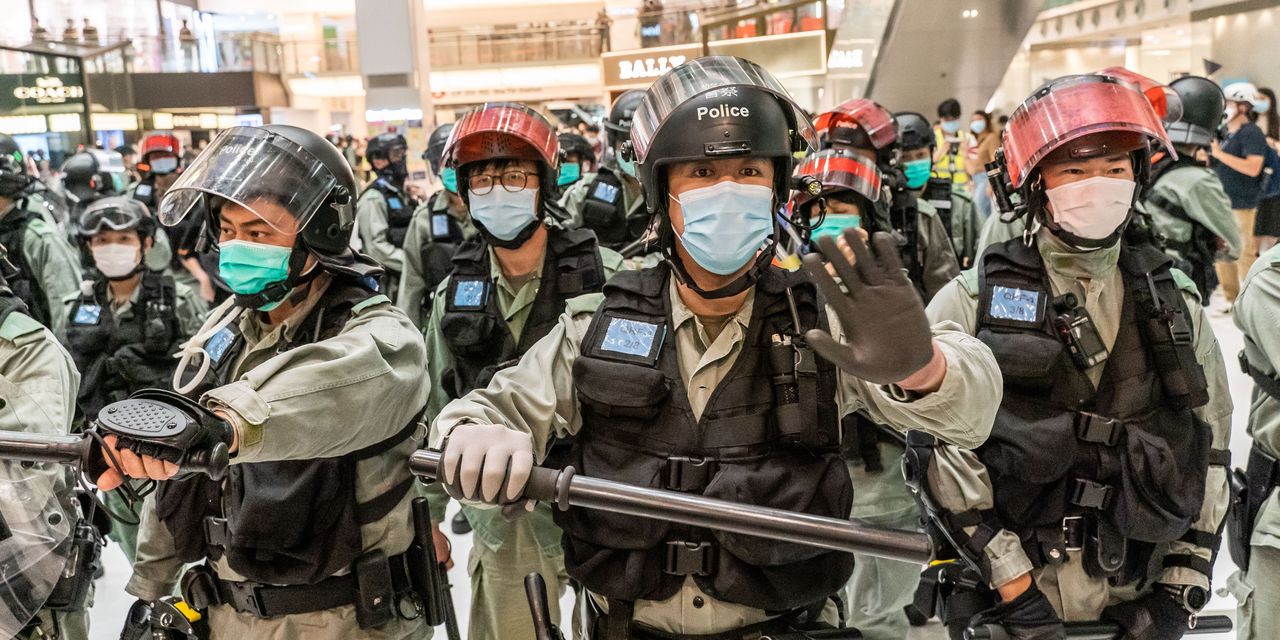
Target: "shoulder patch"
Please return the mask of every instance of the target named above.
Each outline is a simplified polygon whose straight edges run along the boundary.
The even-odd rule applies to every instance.
[[[594,314],[604,302],[604,293],[589,293],[572,298],[566,301],[566,312],[571,316],[587,315]]]
[[[26,314],[14,312],[8,315],[0,329],[0,338],[19,344],[24,344],[32,340],[21,340],[24,336],[39,335],[44,326]]]
[[[979,294],[979,274],[976,268],[972,268],[964,271],[957,277],[965,291],[973,298],[977,298]]]

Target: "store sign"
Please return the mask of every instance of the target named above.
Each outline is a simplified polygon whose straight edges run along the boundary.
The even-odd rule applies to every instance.
[[[669,47],[659,47],[619,52],[610,52],[602,55],[604,78],[606,87],[613,89],[622,88],[644,88],[658,77],[689,60],[700,56],[701,45],[678,45]]]
[[[855,49],[833,49],[828,60],[828,67],[831,69],[859,69],[864,68],[865,64],[864,59],[864,49],[859,48]]]
[[[35,78],[31,86],[16,86],[12,92],[15,98],[21,101],[32,101],[38,104],[61,104],[71,100],[83,99],[84,95],[84,90],[82,86],[64,84],[63,80],[56,76],[40,76]]]

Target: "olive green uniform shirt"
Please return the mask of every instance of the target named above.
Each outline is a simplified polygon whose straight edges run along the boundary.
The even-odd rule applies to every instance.
[[[595,180],[597,173],[587,173],[578,181],[565,190],[559,202],[561,206],[569,215],[569,219],[562,224],[569,230],[584,227],[583,205],[589,194],[589,189]],[[646,209],[643,189],[639,183],[623,173],[614,165],[609,167],[620,180],[622,187],[622,199],[627,223],[636,218],[647,218],[649,214]]]
[[[49,327],[60,340],[64,337],[67,318],[61,312],[63,299],[78,292],[81,279],[81,268],[79,254],[55,224],[51,224],[46,218],[47,210],[43,205],[33,204],[33,198],[26,198],[19,201],[19,206],[26,204],[28,210],[38,212],[40,216],[29,221],[27,229],[23,236],[22,253],[33,280],[38,282],[43,290],[51,318]],[[16,249],[9,247],[10,253]]]
[[[1122,276],[1117,267],[1120,245],[1089,252],[1073,250],[1046,229],[1041,229],[1036,236],[1055,297],[1072,291],[1087,309],[1108,349],[1112,348],[1118,332],[1123,300]],[[1216,337],[1206,319],[1195,288],[1187,276],[1174,269],[1174,276],[1182,292],[1194,332],[1194,351],[1208,381],[1209,403],[1194,410],[1197,416],[1211,426],[1215,450],[1228,448],[1232,405],[1225,366]],[[944,445],[938,448],[929,475],[932,495],[942,508],[954,513],[993,507],[992,485],[985,466],[973,452]],[[1101,609],[1116,599],[1132,599],[1132,595],[1111,587],[1106,580],[1090,578],[1083,571],[1080,551],[1069,551],[1069,561],[1057,568],[1050,566],[1035,572],[1036,581],[1065,620],[1096,620]],[[978,319],[978,272],[966,271],[933,299],[927,310],[932,322],[951,321],[968,334],[976,334]],[[991,564],[991,585],[1001,585],[1033,569],[1016,534],[1002,529],[985,548]],[[1217,532],[1229,506],[1225,469],[1211,465],[1207,475],[1205,497],[1200,516],[1192,526],[1197,531]],[[1152,578],[1164,583],[1209,586],[1207,577],[1185,567],[1173,567]],[[1178,541],[1159,546],[1155,557],[1171,554],[1195,555],[1210,561],[1211,550]],[[1096,386],[1104,371],[1105,362],[1085,372]]]
[[[1211,233],[1225,242],[1227,248],[1222,258],[1235,261],[1241,250],[1241,240],[1230,202],[1216,173],[1209,168],[1196,166],[1182,166],[1170,170],[1161,176],[1144,197],[1144,208],[1151,215],[1153,228],[1171,242],[1184,244],[1192,240],[1193,222],[1204,227]],[[1189,220],[1183,219],[1167,211],[1152,200],[1163,199],[1180,205]]]
[[[391,241],[388,235],[389,227],[389,208],[386,198],[377,190],[369,188],[358,198],[356,205],[356,224],[363,252],[391,271],[402,272],[405,252],[403,248],[396,247]],[[402,195],[402,200],[407,205],[407,196]]]
[[[960,270],[958,261],[944,223],[933,206],[924,200],[918,200],[918,229],[917,256],[922,268],[922,284],[926,303],[944,286],[959,274]]]
[[[1273,248],[1256,261],[1249,273],[1233,311],[1234,321],[1249,340],[1245,345],[1245,351],[1251,365],[1273,376],[1280,370],[1280,245]],[[1273,457],[1280,458],[1280,401],[1255,387],[1252,393],[1248,423],[1248,432],[1257,446]],[[1251,545],[1268,546],[1280,549],[1280,494],[1273,492],[1259,512],[1251,540]]]
[[[238,321],[246,343],[231,371],[232,382],[206,392],[200,401],[209,408],[227,412],[239,427],[239,447],[231,463],[317,459],[341,456],[379,443],[401,431],[426,404],[428,387],[425,350],[420,333],[384,296],[376,296],[354,308],[350,320],[335,337],[277,352],[321,298],[329,282],[322,276],[312,293],[291,317],[275,327],[265,324],[258,312],[244,312]],[[396,620],[377,630],[361,630],[350,605],[312,613],[263,619],[219,605],[209,612],[211,626],[219,637],[281,640],[299,638],[421,638],[427,631],[420,621]],[[153,600],[171,592],[182,565],[173,554],[173,541],[151,504],[144,511],[138,545],[138,558],[126,590],[139,598]],[[407,459],[422,435],[418,433],[381,455],[356,462],[355,500],[365,503],[404,481],[409,473]],[[382,549],[389,557],[405,552],[413,538],[409,503],[415,492],[411,491],[383,518],[359,528],[365,550]],[[242,580],[222,559],[211,563],[222,580]],[[213,313],[204,328],[209,328],[235,304],[231,299]]]
[[[542,459],[552,438],[576,434],[583,425],[571,371],[594,313],[603,300],[603,293],[573,298],[557,326],[527,352],[517,365],[499,372],[487,388],[476,390],[446,406],[432,425],[430,444],[438,448],[453,427],[464,422],[502,425],[532,434],[536,456]],[[836,401],[842,414],[863,408],[877,421],[903,428],[922,429],[965,448],[978,446],[987,438],[1001,395],[998,370],[991,352],[975,338],[960,333],[955,325],[941,324],[934,327],[935,341],[947,359],[948,371],[940,390],[927,395],[908,394],[894,387],[881,387],[840,373]],[[673,282],[669,291],[678,364],[695,417],[700,415],[741,352],[754,301],[752,288],[743,306],[713,340],[679,296]],[[703,634],[727,631],[767,619],[769,612],[718,600],[702,592],[690,578],[680,591],[664,602],[636,601],[633,619],[642,624],[670,633]],[[842,339],[834,316],[830,321],[837,339]]]
[[[970,195],[962,189],[952,188],[950,198],[951,224],[950,241],[961,270],[969,268],[976,258],[976,253],[983,222]],[[931,202],[920,197],[918,201],[919,209],[923,212],[927,210],[937,212],[937,207]]]

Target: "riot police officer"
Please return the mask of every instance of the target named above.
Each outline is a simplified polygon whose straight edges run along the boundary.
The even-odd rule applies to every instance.
[[[1032,219],[1025,236],[987,248],[977,265],[936,295],[928,310],[931,320],[955,322],[992,348],[1004,376],[1004,394],[990,439],[973,453],[915,442],[909,457],[938,528],[952,542],[983,588],[958,594],[946,616],[958,628],[971,621],[1004,625],[1014,638],[1062,638],[1061,621],[1110,619],[1138,640],[1179,639],[1205,603],[1227,501],[1226,473],[1231,407],[1222,357],[1193,283],[1154,245],[1125,239],[1156,149],[1175,154],[1158,114],[1138,86],[1109,74],[1060,77],[1040,89],[1011,115],[998,156],[1003,179],[991,181],[1003,209]]]
[[[864,408],[880,421],[932,431],[968,447],[982,442],[998,392],[993,360],[978,342],[940,327],[931,332],[914,288],[901,272],[891,240],[878,234],[869,246],[853,231],[844,237],[858,257],[856,269],[843,259],[830,237],[817,240],[828,266],[814,253],[804,258],[808,277],[772,266],[778,230],[775,213],[790,193],[793,154],[810,149],[815,137],[808,119],[770,72],[745,59],[715,56],[689,61],[658,78],[635,112],[630,144],[620,152],[638,167],[648,206],[659,224],[664,262],[647,270],[618,272],[601,293],[570,300],[562,319],[512,367],[498,371],[491,383],[449,404],[433,422],[431,443],[443,447],[442,480],[453,494],[493,504],[518,500],[533,464],[546,458],[553,439],[573,436],[570,452],[558,460],[599,477],[835,517],[849,515],[851,485],[839,451],[839,414]],[[583,631],[595,638],[765,635],[836,622],[821,611],[852,573],[851,555],[572,508],[558,513],[568,574],[582,585],[579,609],[590,619]],[[840,271],[848,296],[826,273],[829,266]],[[796,375],[810,381],[790,389]]]
[[[562,192],[566,190],[583,179],[584,175],[595,173],[597,160],[589,140],[577,133],[567,132],[558,135],[559,146],[563,155],[557,179],[557,185]]]
[[[598,292],[622,262],[620,255],[598,246],[594,233],[587,229],[565,230],[558,223],[564,216],[554,198],[560,151],[551,126],[541,115],[518,103],[491,103],[467,114],[457,123],[443,160],[457,172],[460,189],[480,236],[462,244],[453,258],[453,272],[439,285],[425,335],[432,388],[426,417],[434,418],[448,402],[487,385],[495,371],[514,363],[533,345],[554,329],[570,298]],[[516,640],[534,633],[527,610],[511,604],[523,601],[523,577],[533,571],[541,572],[546,583],[563,587],[567,584],[559,542],[561,534],[545,506],[511,523],[497,510],[463,508],[475,534],[470,570],[473,596],[468,637],[478,640]],[[445,502],[440,495],[433,502],[437,520],[442,517]]]
[[[9,567],[21,567],[20,572],[6,571],[6,590],[0,601],[0,632],[24,640],[65,639],[88,640],[88,608],[93,575],[99,566],[101,537],[93,526],[79,520],[79,504],[73,497],[74,484],[70,471],[61,465],[6,462],[0,463],[0,481],[6,490],[0,515],[6,531],[4,548],[0,552]],[[20,276],[0,245],[0,379],[6,388],[0,412],[0,430],[63,435],[71,432],[79,375],[69,355],[46,328],[29,316],[25,304],[7,285],[7,278]],[[72,555],[80,555],[78,564],[69,564]]]
[[[1231,488],[1236,497],[1227,531],[1230,552],[1240,571],[1229,579],[1227,586],[1239,601],[1237,619],[1238,637],[1244,640],[1259,640],[1271,636],[1280,623],[1280,551],[1275,542],[1280,536],[1280,511],[1275,502],[1275,490],[1280,483],[1280,384],[1280,344],[1275,327],[1275,315],[1280,307],[1280,248],[1272,248],[1255,262],[1243,285],[1233,310],[1236,325],[1244,332],[1244,347],[1239,360],[1255,383],[1248,421],[1248,431],[1254,440],[1245,471],[1235,471],[1238,483]]]
[[[932,176],[936,139],[930,124],[920,113],[902,112],[895,115],[901,149],[900,163],[907,188],[915,192],[919,209],[927,215],[928,209],[933,209],[947,231],[961,269],[972,268],[977,255],[976,247],[983,220],[970,194],[964,188],[956,188],[953,181]]]
[[[36,211],[51,225],[65,231],[69,224],[69,207],[64,197],[32,173],[28,164],[29,160],[13,138],[6,134],[0,133],[0,193],[15,193],[21,189],[27,202],[26,206]]]
[[[65,318],[61,312],[61,300],[79,289],[80,267],[77,254],[58,227],[46,205],[48,200],[40,196],[41,185],[27,173],[24,156],[10,137],[0,134],[0,243],[8,248],[8,259],[17,269],[8,279],[9,288],[26,306],[28,315],[61,336]]]
[[[601,165],[594,175],[586,175],[564,193],[560,203],[571,217],[570,228],[584,227],[595,232],[602,245],[610,249],[619,250],[643,238],[648,227],[649,219],[645,207],[645,193],[638,181],[634,162],[618,154],[617,150],[627,139],[630,134],[633,116],[644,95],[641,90],[631,90],[622,94],[613,104],[608,117],[604,122],[608,147],[602,159]]]
[[[356,182],[341,153],[317,134],[286,125],[228,128],[189,166],[161,203],[159,221],[172,225],[186,215],[205,215],[224,279],[236,295],[214,311],[185,347],[174,378],[176,394],[151,390],[148,401],[170,407],[158,414],[184,413],[189,420],[178,438],[150,437],[107,438],[121,464],[98,478],[98,487],[109,489],[125,476],[162,479],[152,507],[144,511],[133,575],[126,590],[150,602],[170,593],[184,563],[197,563],[182,579],[184,598],[204,613],[215,637],[401,638],[422,636],[426,631],[415,613],[417,566],[405,557],[414,532],[408,526],[413,482],[404,461],[421,436],[418,427],[426,399],[424,347],[418,330],[376,290],[377,265],[349,248]],[[173,478],[185,452],[222,442],[234,452],[234,461],[221,483],[196,474]]]
[[[149,268],[143,256],[153,247],[157,223],[144,204],[124,196],[113,196],[95,201],[82,213],[76,227],[86,274],[79,293],[64,299],[62,308],[67,317],[66,342],[82,378],[76,405],[85,424],[95,419],[101,408],[143,388],[166,387],[172,378],[178,346],[197,331],[208,308],[194,291],[165,274]],[[137,525],[117,521],[111,530],[112,539],[119,543],[131,563],[135,558]],[[124,513],[125,505],[117,492],[109,492],[106,499],[116,513]]]
[[[884,231],[892,234],[898,243],[902,261],[911,279],[927,303],[937,291],[959,273],[959,266],[944,222],[932,206],[921,206],[918,194],[911,188],[898,162],[899,142],[896,123],[891,113],[873,101],[863,98],[848,101],[819,116],[815,122],[823,149],[833,149],[856,155],[876,164],[883,177],[882,183],[885,193],[876,216],[866,215],[864,226],[870,231]]]
[[[140,159],[136,167],[141,179],[128,187],[127,194],[145,205],[149,211],[155,212],[164,195],[180,175],[183,168],[183,145],[173,133],[150,133],[140,141]],[[203,220],[193,217],[170,229],[155,229],[155,242],[157,247],[169,247],[160,253],[168,253],[169,263],[157,262],[149,256],[148,266],[160,270],[167,267],[177,281],[196,290],[207,303],[212,303],[218,297],[215,282],[200,262],[196,246],[202,231]]]
[[[1210,295],[1217,286],[1217,275],[1213,266],[1218,259],[1235,260],[1241,251],[1239,232],[1234,222],[1230,201],[1217,175],[1208,165],[1208,152],[1225,107],[1222,91],[1213,81],[1201,77],[1185,76],[1174,81],[1169,85],[1179,96],[1182,106],[1182,118],[1166,125],[1166,129],[1178,155],[1158,154],[1153,155],[1152,184],[1145,192],[1143,201],[1154,231],[1160,235],[1165,251],[1174,258],[1176,266],[1190,276],[1196,284],[1203,305],[1207,305]]]
[[[418,205],[417,201],[406,191],[405,182],[409,175],[406,161],[407,143],[401,134],[383,133],[369,140],[366,153],[376,177],[360,196],[356,205],[357,226],[361,242],[368,254],[384,267],[385,273],[381,279],[382,291],[394,301],[404,260],[404,246],[409,224]]]
[[[475,236],[476,232],[463,200],[459,194],[455,169],[444,165],[442,161],[444,149],[455,124],[447,123],[439,126],[432,132],[424,155],[433,173],[441,180],[441,189],[432,194],[415,212],[406,232],[403,269],[397,296],[397,304],[418,327],[425,329],[435,290],[452,269],[452,256],[462,242]]]

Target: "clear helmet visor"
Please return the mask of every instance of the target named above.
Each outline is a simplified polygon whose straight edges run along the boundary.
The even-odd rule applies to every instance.
[[[786,88],[768,71],[751,61],[731,56],[710,56],[688,61],[663,75],[650,86],[632,119],[631,140],[637,163],[644,164],[653,142],[668,119],[669,114],[691,99],[703,96],[713,91],[733,91],[735,87],[754,87],[776,95],[790,110],[798,128],[796,135],[806,143],[810,150],[816,148],[817,136],[812,124],[803,109],[794,102]]]
[[[1160,118],[1146,95],[1132,82],[1106,75],[1082,75],[1059,78],[1039,90],[1014,111],[1005,130],[1002,144],[1013,188],[1020,188],[1032,170],[1047,156],[1066,143],[1091,134],[1107,132],[1129,132],[1141,134],[1176,158],[1176,153]]]
[[[879,201],[882,191],[882,175],[873,162],[858,156],[833,150],[828,150],[809,156],[797,170],[797,175],[807,175],[818,179],[822,186],[821,195],[826,195],[836,191],[849,190],[861,195],[873,203]],[[803,205],[814,198],[806,194],[802,194],[797,197],[797,204]]]
[[[335,176],[307,150],[283,136],[255,127],[236,127],[224,131],[191,164],[167,191],[158,208],[158,219],[164,225],[173,226],[195,211],[205,211],[211,196],[225,199],[247,209],[281,233],[296,233],[306,225],[330,195],[337,184]]]
[[[19,461],[0,460],[0,568],[0,637],[15,637],[37,614],[52,592],[66,566],[71,550],[69,541],[75,519],[71,504],[58,500],[59,493],[66,494],[67,469],[55,464],[25,465]]]

